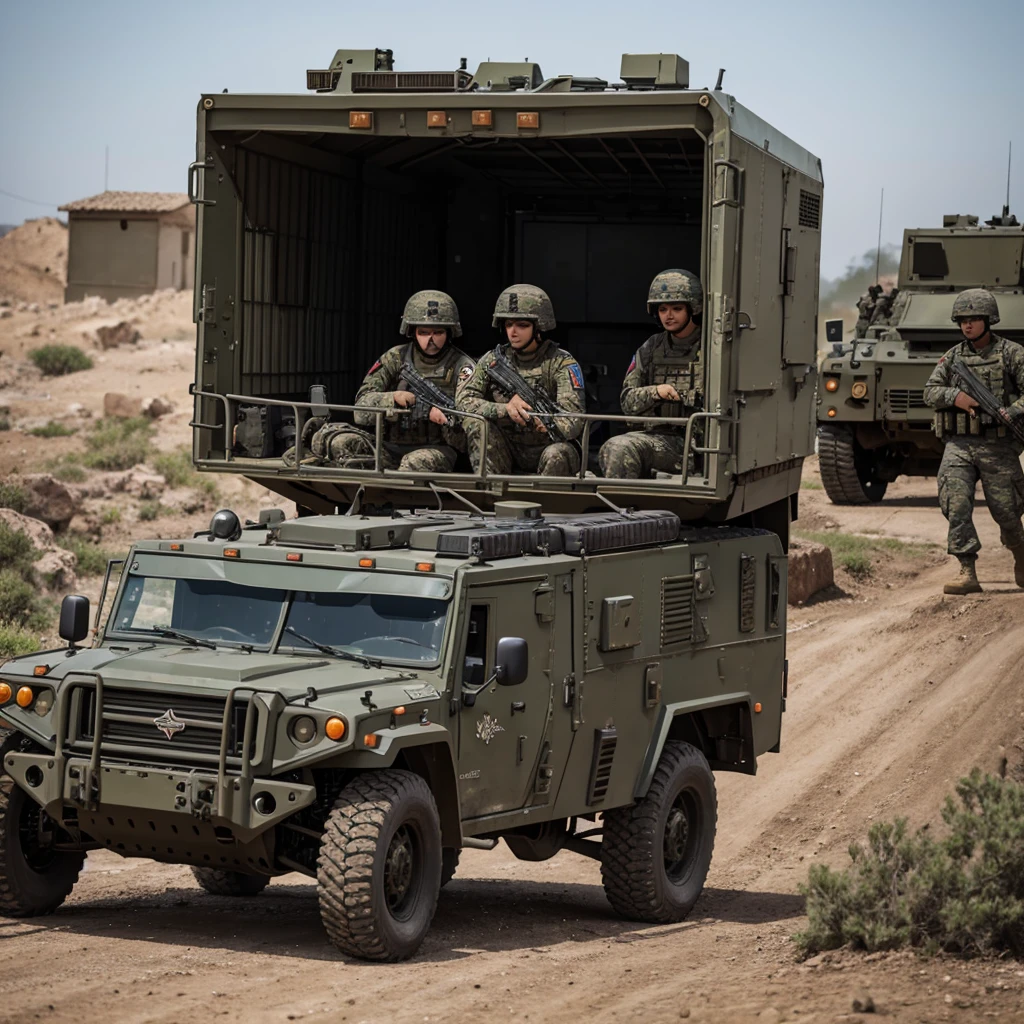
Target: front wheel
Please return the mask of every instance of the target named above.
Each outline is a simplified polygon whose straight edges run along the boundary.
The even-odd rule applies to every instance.
[[[862,504],[882,501],[889,483],[880,476],[883,451],[865,449],[857,442],[852,428],[844,424],[822,424],[817,429],[819,468],[824,488],[830,500],[835,504]]]
[[[231,870],[194,866],[191,870],[198,884],[207,892],[214,895],[236,897],[257,895],[264,890],[271,880],[266,876],[253,875]]]
[[[318,861],[318,894],[322,921],[332,943],[343,952],[362,959],[391,962],[407,959],[417,951],[430,927],[438,899],[442,875],[442,848],[439,819],[434,799],[424,780],[411,772],[389,769],[357,776],[340,793],[327,820]]]
[[[69,839],[37,803],[4,775],[0,780],[0,914],[12,917],[28,917],[49,914],[56,910],[70,894],[84,863],[85,853],[57,849],[60,838]]]
[[[648,793],[634,805],[605,812],[601,854],[602,881],[610,903],[622,917],[655,923],[677,922],[686,918],[702,891],[712,858],[717,819],[717,804],[714,777],[703,754],[689,743],[669,741],[665,746]]]

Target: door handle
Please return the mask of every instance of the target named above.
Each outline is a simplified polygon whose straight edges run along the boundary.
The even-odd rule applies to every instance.
[[[515,701],[511,703],[511,714],[513,715],[518,712],[521,712],[525,713],[526,709],[526,705],[525,701]]]

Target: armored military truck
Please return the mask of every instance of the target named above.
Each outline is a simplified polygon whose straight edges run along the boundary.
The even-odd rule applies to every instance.
[[[950,317],[954,295],[965,288],[984,287],[995,295],[1000,307],[999,333],[1015,341],[1024,341],[1024,229],[1005,206],[1002,214],[979,226],[977,215],[946,215],[941,229],[909,229],[905,231],[898,277],[899,293],[887,322],[870,326],[866,337],[849,343],[837,336],[821,357],[817,413],[817,433],[822,483],[832,503],[857,504],[882,500],[889,483],[901,475],[932,476],[937,472],[944,445],[933,429],[933,412],[923,400],[925,382],[941,355],[962,337]]]
[[[65,648],[17,659],[0,668],[0,715],[11,726],[0,753],[0,912],[23,916],[53,911],[69,894],[88,849],[191,865],[201,887],[216,894],[255,896],[275,876],[296,871],[317,879],[322,922],[339,950],[373,960],[401,960],[417,950],[462,850],[506,844],[517,858],[540,861],[567,849],[600,860],[609,903],[624,916],[652,922],[681,920],[697,900],[710,862],[716,823],[715,770],[754,774],[759,755],[779,749],[785,699],[786,548],[803,459],[812,449],[816,292],[822,188],[819,162],[719,89],[688,89],[686,61],[671,55],[624,55],[621,84],[571,76],[545,79],[536,65],[484,63],[475,72],[396,72],[389,51],[340,51],[326,70],[308,72],[312,96],[203,96],[190,189],[199,210],[194,462],[202,471],[243,473],[296,502],[298,518],[270,510],[246,525],[226,509],[197,537],[137,542],[101,596],[89,649],[87,600],[69,596],[61,612]],[[396,330],[404,297],[423,286],[444,287],[458,298],[468,347],[487,348],[492,301],[509,280],[535,280],[552,294],[563,342],[581,355],[608,393],[582,417],[584,456],[593,432],[649,422],[609,412],[633,351],[652,329],[644,308],[649,279],[667,266],[698,267],[707,293],[701,334],[704,408],[677,421],[688,447],[679,472],[638,480],[603,480],[583,466],[576,477],[503,476],[459,468],[442,478],[310,459],[309,426],[352,416],[346,400]]]

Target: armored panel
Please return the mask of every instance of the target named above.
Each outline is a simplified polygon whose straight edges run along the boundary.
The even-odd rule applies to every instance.
[[[680,518],[671,512],[651,510],[638,512],[625,516],[615,513],[593,515],[560,521],[559,525],[564,539],[564,549],[567,554],[594,554],[600,552],[671,543],[678,539],[680,528]]]
[[[604,652],[631,648],[637,646],[641,640],[641,621],[639,605],[631,594],[604,598],[602,604],[599,649]]]
[[[422,516],[400,519],[336,516],[321,516],[291,520],[281,523],[273,532],[280,544],[334,547],[351,550],[365,550],[395,548],[408,545],[413,531],[418,527],[453,523],[451,517],[439,516],[430,517]]]
[[[446,532],[438,534],[436,550],[437,554],[469,557],[473,556],[488,560],[516,557],[524,555],[558,553],[562,551],[562,537],[556,527],[535,522],[513,520]]]

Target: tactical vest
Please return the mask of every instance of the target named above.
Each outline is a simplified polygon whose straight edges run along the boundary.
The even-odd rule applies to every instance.
[[[554,342],[547,338],[529,362],[523,361],[509,344],[504,344],[499,348],[520,376],[533,388],[546,394],[552,401],[557,403],[558,393],[557,373],[561,363],[562,352]],[[553,442],[547,434],[530,428],[522,428],[508,417],[497,421],[498,429],[514,438],[516,446],[528,448],[545,447]],[[494,402],[506,404],[513,396],[504,392],[492,382],[489,387]]]
[[[666,331],[652,337],[644,347],[650,346],[645,353],[645,368],[648,384],[653,385],[665,383],[672,385],[680,395],[681,402],[659,402],[651,414],[660,417],[681,417],[703,409],[704,373],[702,350],[699,331],[693,336],[694,344],[688,348],[672,342]],[[678,429],[677,426],[646,424],[646,430],[660,432]]]
[[[450,397],[449,407],[454,407],[454,397],[456,389],[458,360],[461,352],[449,343],[445,346],[440,358],[433,362],[415,356],[419,354],[418,348],[414,350],[415,342],[410,342],[404,349],[402,355],[402,370],[411,363],[420,376],[429,381]],[[445,437],[441,427],[429,420],[429,408],[418,408],[414,414],[399,414],[396,423],[385,423],[385,437],[389,442],[405,445],[425,444],[432,445],[445,444]],[[394,390],[410,390],[407,383],[400,374]]]
[[[985,355],[979,354],[970,343],[961,344],[958,357],[973,371],[1004,408],[1017,400],[1019,396],[1015,394],[1012,376],[1006,369],[1003,339],[993,336],[993,342]],[[973,416],[957,408],[937,410],[935,417],[935,432],[941,438],[953,436],[994,437],[1004,438],[1010,435],[1006,426],[980,410]]]

